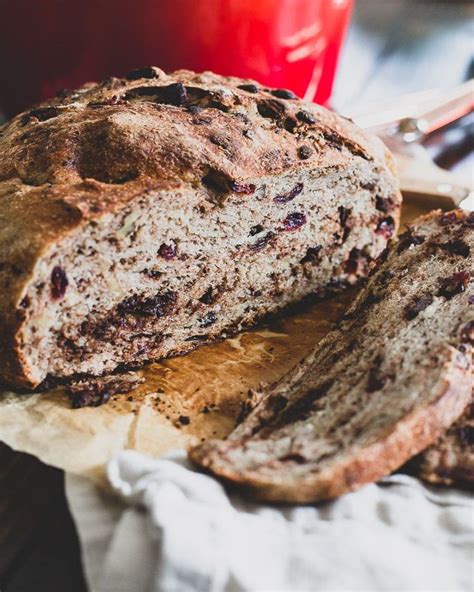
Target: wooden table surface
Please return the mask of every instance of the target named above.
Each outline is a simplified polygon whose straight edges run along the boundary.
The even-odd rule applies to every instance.
[[[451,86],[473,75],[471,50],[474,21],[474,6],[468,2],[434,2],[411,0],[359,0],[342,60],[334,96],[334,105],[343,111],[349,105],[358,105],[385,97],[430,88]],[[31,456],[15,452],[0,443],[0,591],[7,592],[84,592],[86,587],[80,561],[80,552],[77,535],[64,495],[64,477],[61,471],[47,466]],[[431,140],[430,149],[440,164],[472,179],[474,123],[466,121],[463,126],[441,134]]]

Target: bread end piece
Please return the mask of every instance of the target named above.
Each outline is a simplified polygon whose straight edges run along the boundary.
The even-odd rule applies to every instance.
[[[296,482],[286,477],[283,470],[280,478],[264,481],[259,474],[240,473],[223,461],[234,443],[225,441],[209,441],[189,449],[189,456],[193,462],[239,488],[242,492],[262,501],[290,503],[312,503],[330,499],[358,489],[364,485],[375,481],[399,468],[409,459],[421,452],[440,437],[462,414],[471,397],[472,387],[472,353],[464,354],[449,346],[445,351],[439,353],[439,377],[436,383],[436,395],[432,404],[421,408],[406,417],[400,422],[381,439],[366,447],[361,455],[355,455],[345,462],[329,468],[321,473],[309,476]]]

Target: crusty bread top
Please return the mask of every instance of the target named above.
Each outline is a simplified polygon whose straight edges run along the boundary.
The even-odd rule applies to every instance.
[[[216,474],[247,488],[260,498],[277,501],[312,501],[333,497],[388,474],[436,440],[461,414],[472,396],[472,326],[474,322],[474,213],[453,212],[436,212],[419,220],[387,250],[387,260],[379,266],[346,314],[338,329],[328,334],[304,360],[271,388],[255,396],[261,402],[225,441],[208,441],[191,450],[191,458]]]
[[[343,166],[360,158],[372,162],[375,168],[393,178],[392,163],[388,152],[379,140],[366,134],[352,123],[321,107],[303,102],[287,91],[265,89],[253,81],[222,77],[209,73],[197,74],[184,70],[167,75],[156,67],[130,73],[125,79],[112,78],[71,91],[17,116],[0,128],[0,284],[3,288],[0,303],[0,332],[12,341],[22,294],[38,259],[66,235],[80,229],[85,222],[121,208],[145,192],[153,192],[159,198],[163,191],[191,187],[205,194],[219,189],[221,203],[227,193],[248,193],[249,180],[295,169],[315,170]],[[5,340],[0,348],[7,352],[17,346]],[[15,376],[21,369],[12,368],[8,373]]]
[[[128,192],[115,191],[98,201],[92,190],[97,184],[81,186],[85,179],[90,179],[105,185],[121,185],[139,176],[142,182],[148,179],[160,187],[200,181],[208,172],[216,172],[230,181],[285,171],[292,168],[336,166],[345,160],[350,153],[385,164],[385,151],[381,142],[366,134],[351,122],[321,107],[302,101],[288,91],[266,89],[251,81],[183,70],[167,75],[157,68],[150,68],[128,79],[109,79],[97,84],[90,84],[17,116],[1,130],[0,180],[17,179],[27,186],[72,185],[80,194],[66,197],[67,202],[93,215],[95,208],[87,208],[81,190],[85,190],[94,206],[112,208],[114,203],[129,199]],[[312,150],[305,154],[298,150],[303,145]]]

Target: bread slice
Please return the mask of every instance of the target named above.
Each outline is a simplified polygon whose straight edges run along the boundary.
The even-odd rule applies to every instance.
[[[398,226],[401,199],[390,155],[381,142],[330,111],[298,99],[290,91],[264,88],[251,81],[183,71],[168,75],[156,68],[146,68],[121,79],[108,79],[64,95],[13,119],[0,131],[0,379],[33,388],[48,375],[63,377],[85,373],[98,376],[117,367],[182,353],[254,323],[257,318],[276,311],[312,293],[321,294],[363,278]]]
[[[260,394],[261,401],[226,441],[208,441],[190,450],[191,459],[215,474],[243,487],[260,499],[285,502],[312,502],[337,496],[388,474],[431,444],[460,416],[470,399],[472,387],[471,328],[474,316],[474,213],[468,214],[459,210],[443,214],[436,212],[420,219],[387,250],[385,262],[378,267],[345,315],[338,329],[328,334],[314,350],[280,381]]]
[[[472,398],[470,403],[463,414],[436,443],[429,447],[422,453],[410,461],[407,467],[408,471],[417,475],[424,480],[432,483],[457,486],[474,489],[474,402]]]

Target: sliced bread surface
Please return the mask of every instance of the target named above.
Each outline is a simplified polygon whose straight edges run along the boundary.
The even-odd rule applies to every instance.
[[[234,332],[307,296],[354,283],[366,274],[398,226],[401,198],[391,156],[380,140],[369,135],[348,120],[281,89],[269,89],[251,81],[183,70],[168,75],[155,67],[84,86],[16,117],[0,129],[0,380],[33,388],[48,376],[69,377],[79,374],[99,375],[123,367],[182,353]]]
[[[471,398],[472,384],[471,326],[474,319],[474,215],[457,210],[447,213],[435,212],[418,220],[387,251],[385,261],[379,266],[346,314],[339,328],[327,335],[316,348],[279,382],[258,394],[260,401],[249,415],[225,441],[208,441],[189,450],[191,458],[202,467],[250,492],[260,499],[284,502],[312,502],[337,496],[388,474],[438,439],[462,413]]]

